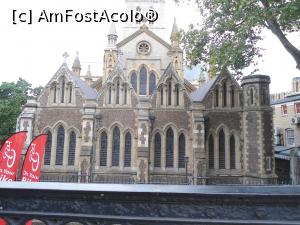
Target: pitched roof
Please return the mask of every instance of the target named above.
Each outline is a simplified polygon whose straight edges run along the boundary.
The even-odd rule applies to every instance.
[[[126,38],[121,41],[122,42],[117,43],[117,47],[119,48],[121,47],[136,37],[143,33],[145,33],[166,47],[171,50],[172,48],[172,46],[161,38],[154,33],[150,30],[149,30],[147,26],[141,26],[141,28]]]
[[[98,95],[97,91],[93,88],[91,87],[78,77],[78,75],[75,75],[73,72],[72,74],[71,72],[70,77],[75,83],[77,87],[78,86],[80,90],[84,95],[86,99],[91,100],[96,100]]]
[[[195,91],[191,93],[191,100],[195,102],[199,102],[203,101],[208,92],[215,82],[217,80],[218,76],[213,77],[211,80],[209,80],[202,86]]]

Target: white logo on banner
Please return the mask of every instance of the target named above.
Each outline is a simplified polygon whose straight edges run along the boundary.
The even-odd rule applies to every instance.
[[[13,166],[16,158],[16,151],[13,149],[11,149],[11,143],[13,142],[7,141],[6,142],[6,147],[4,151],[4,157],[2,158],[6,159],[7,167],[10,168]]]
[[[38,170],[39,164],[39,154],[36,152],[35,151],[36,144],[32,144],[32,146],[30,152],[29,161],[31,162],[32,166],[32,171],[35,172]]]

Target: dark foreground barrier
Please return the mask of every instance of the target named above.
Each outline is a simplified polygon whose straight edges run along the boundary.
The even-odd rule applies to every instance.
[[[199,186],[157,185],[86,184],[58,183],[42,183],[0,182],[0,215],[6,219],[11,225],[24,225],[27,220],[34,219],[42,221],[48,225],[62,225],[71,222],[79,222],[86,225],[93,224],[112,225],[110,224],[127,225],[131,224],[138,225],[148,225],[157,224],[161,225],[200,224],[300,224],[300,186]]]

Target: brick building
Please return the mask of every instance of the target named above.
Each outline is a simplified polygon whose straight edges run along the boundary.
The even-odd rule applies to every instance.
[[[108,34],[108,45],[104,52],[102,75],[96,80],[92,78],[90,70],[85,76],[81,74],[81,63],[77,55],[71,69],[64,62],[52,77],[37,100],[31,100],[25,106],[18,120],[18,130],[29,130],[27,145],[36,134],[45,133],[49,135],[42,169],[43,179],[55,180],[55,177],[62,177],[66,180],[77,175],[80,182],[106,182],[185,183],[186,175],[193,184],[212,183],[264,183],[273,182],[275,178],[273,146],[272,145],[272,110],[270,106],[269,93],[270,77],[262,75],[248,76],[243,78],[240,86],[234,78],[225,70],[215,77],[205,82],[202,78],[198,90],[186,79],[183,61],[183,52],[177,40],[178,28],[174,20],[170,44],[155,33],[159,29],[153,24],[140,24],[135,29],[131,26],[125,33],[129,35],[118,42],[118,36],[113,23]],[[159,5],[152,1],[148,1],[155,8],[163,5],[163,1],[158,1]],[[139,1],[127,1],[139,8]]]

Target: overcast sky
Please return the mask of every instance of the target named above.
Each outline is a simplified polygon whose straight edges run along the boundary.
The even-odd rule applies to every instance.
[[[48,11],[58,12],[70,9],[83,12],[93,12],[93,10],[101,11],[105,9],[115,12],[124,12],[124,0],[88,0],[84,1],[76,0],[50,0],[46,1],[36,0],[11,0],[9,1],[0,1],[0,24],[1,28],[0,39],[0,61],[1,69],[0,82],[5,81],[16,81],[20,76],[35,86],[40,85],[45,85],[54,74],[63,62],[62,53],[67,51],[70,56],[67,61],[70,66],[78,50],[83,69],[84,75],[89,63],[91,66],[92,75],[100,75],[102,71],[103,50],[107,44],[107,32],[110,24],[106,22],[98,23],[50,23],[48,24],[35,22],[31,25],[21,24],[13,25],[12,21],[13,10],[24,11],[31,9],[34,17],[44,9]],[[263,58],[260,60],[258,73],[271,76],[271,92],[288,91],[291,89],[291,79],[296,76],[300,76],[300,71],[295,69],[295,63],[292,58],[284,49],[276,38],[269,32],[264,32],[265,39],[259,45],[266,49]],[[166,0],[167,8],[167,23],[166,21],[167,32],[171,33],[171,26],[175,15],[180,28],[187,29],[189,24],[196,22],[199,14],[194,5],[180,5],[180,7],[174,4],[173,0]],[[288,37],[300,49],[300,33]],[[122,29],[123,23],[117,24],[117,30],[119,37],[118,42],[122,39],[123,34]],[[245,70],[245,76],[250,70]]]

